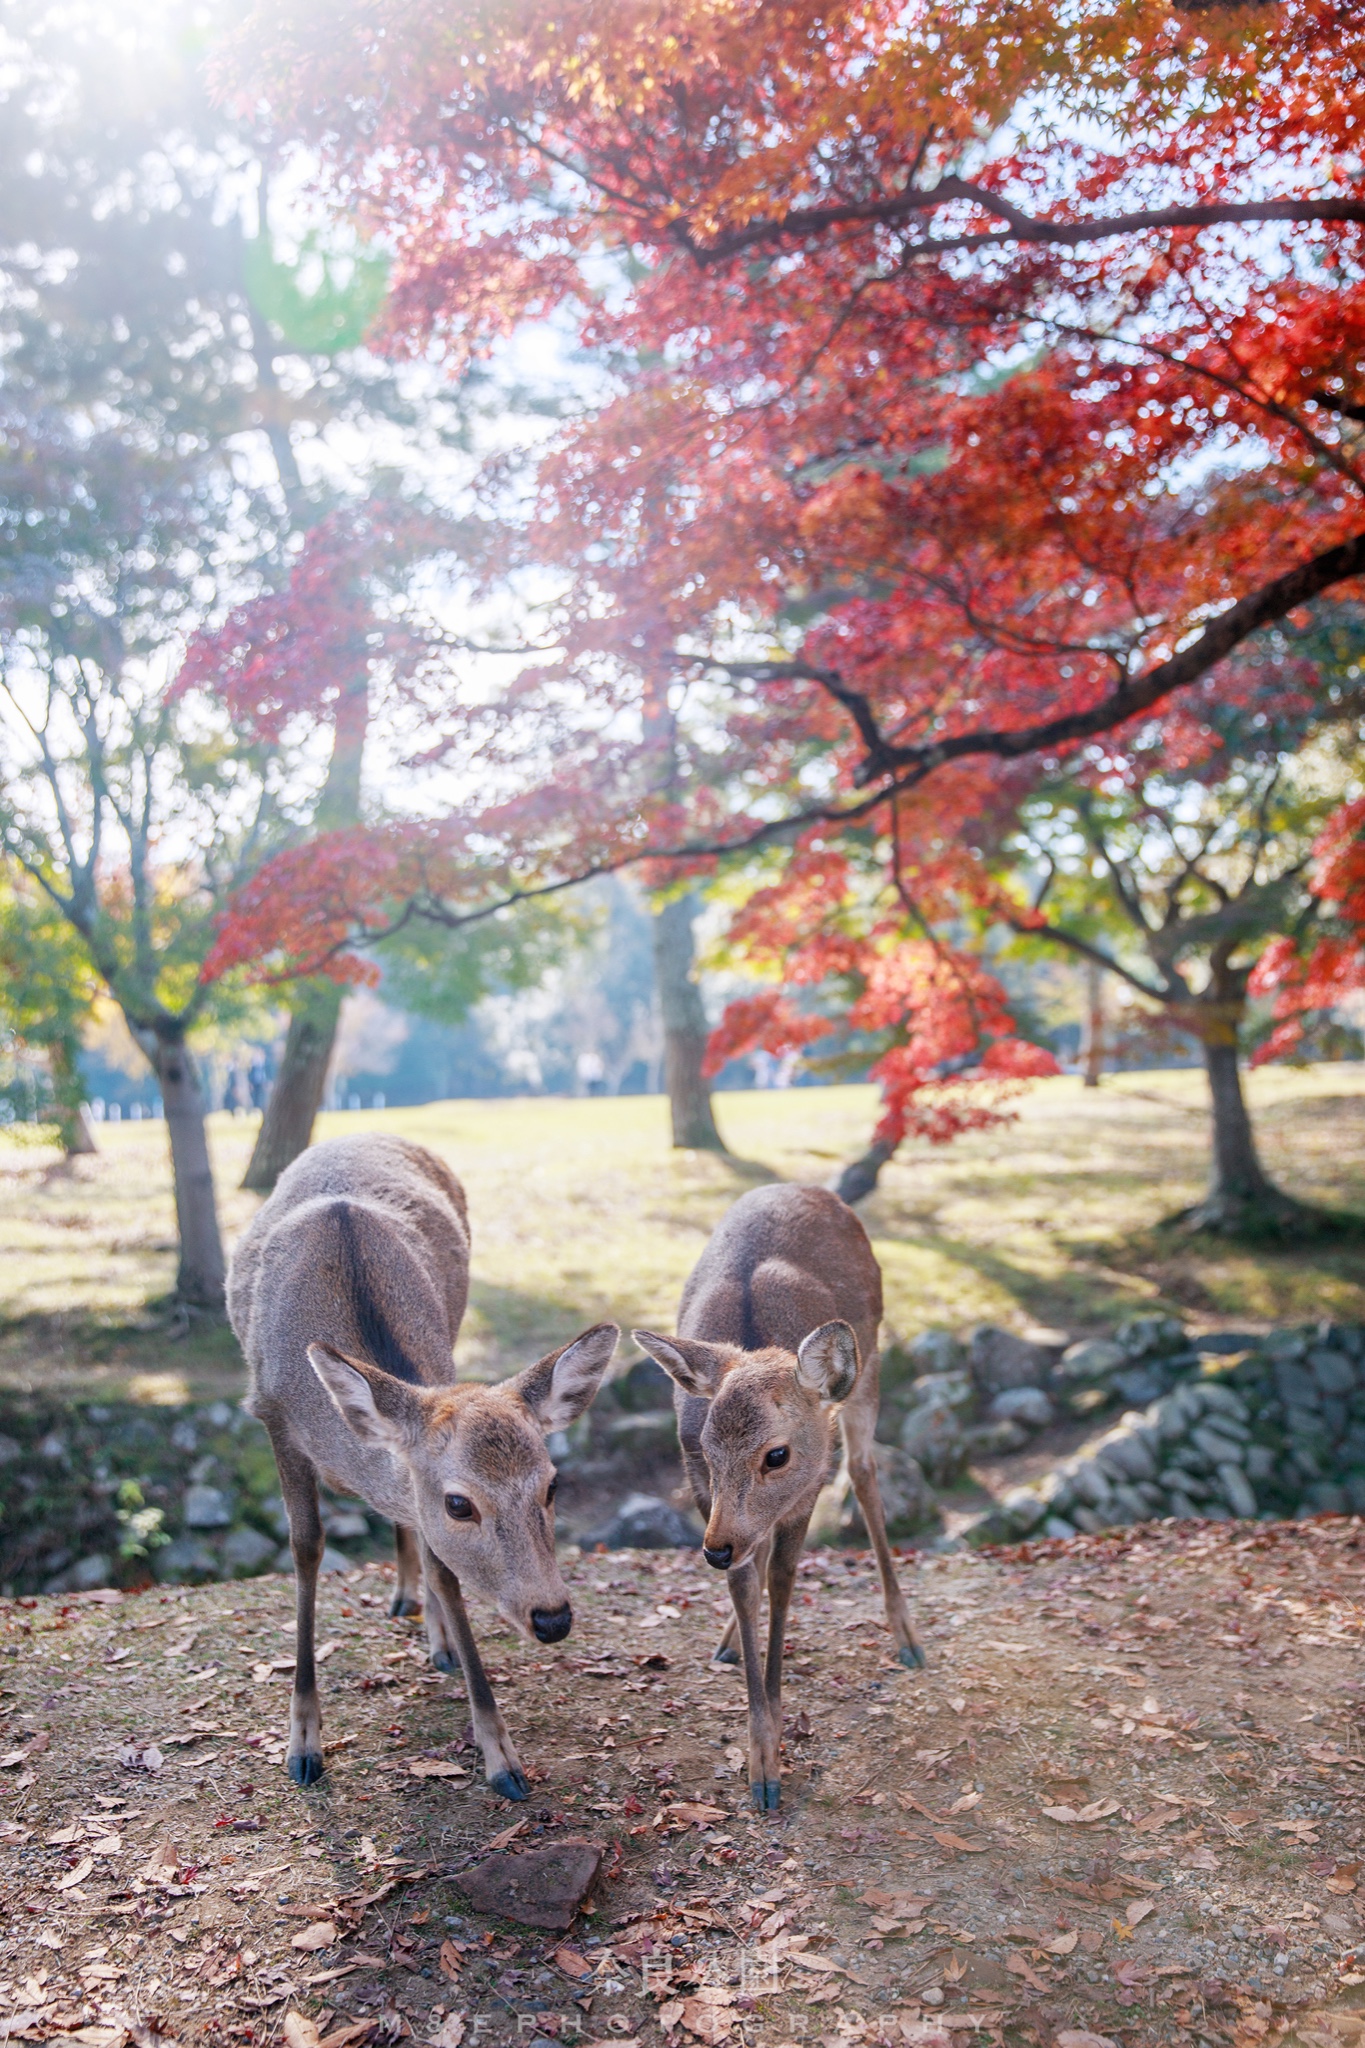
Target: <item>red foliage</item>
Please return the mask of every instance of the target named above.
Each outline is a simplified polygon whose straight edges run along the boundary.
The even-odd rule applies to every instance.
[[[1352,994],[1365,990],[1365,796],[1340,807],[1316,842],[1310,887],[1326,913],[1327,928],[1305,945],[1286,935],[1272,940],[1258,962],[1249,983],[1251,994],[1273,998],[1274,1029],[1254,1055],[1255,1065],[1290,1055],[1301,1046],[1312,1013],[1330,1012]]]

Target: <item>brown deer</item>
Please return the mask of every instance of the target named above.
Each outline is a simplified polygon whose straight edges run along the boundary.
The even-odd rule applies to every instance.
[[[467,1300],[470,1242],[463,1189],[445,1164],[424,1148],[391,1135],[369,1134],[332,1140],[307,1150],[286,1170],[237,1247],[229,1280],[229,1312],[250,1369],[249,1407],[270,1434],[289,1520],[296,1576],[297,1646],[288,1749],[289,1774],[302,1787],[316,1782],[324,1768],[314,1654],[315,1595],[323,1544],[318,1482],[361,1498],[395,1525],[400,1577],[392,1613],[415,1613],[424,1599],[432,1661],[443,1671],[463,1670],[475,1736],[491,1787],[506,1799],[525,1800],[530,1789],[478,1654],[461,1588],[481,1593],[524,1636],[549,1644],[567,1637],[573,1618],[553,1543],[555,1475],[543,1437],[567,1426],[590,1404],[617,1343],[616,1325],[600,1324],[498,1386],[456,1385],[452,1351]]]
[[[635,1330],[635,1341],[673,1378],[683,1459],[700,1512],[706,1517],[704,1557],[726,1573],[735,1616],[715,1655],[733,1663],[732,1637],[737,1624],[748,1697],[750,1782],[754,1805],[771,1812],[780,1805],[781,1668],[788,1608],[807,1525],[831,1464],[833,1420],[837,1413],[850,1478],[878,1561],[888,1625],[903,1665],[923,1665],[886,1536],[873,1452],[879,1393],[880,1269],[860,1221],[838,1197],[822,1189],[778,1184],[747,1192],[724,1216],[684,1287],[675,1338]],[[765,1575],[770,1611],[765,1664],[760,1668],[757,1621]]]

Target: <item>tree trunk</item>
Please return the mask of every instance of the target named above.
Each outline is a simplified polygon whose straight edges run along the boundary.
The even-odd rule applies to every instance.
[[[1083,1084],[1086,1088],[1097,1088],[1100,1082],[1104,1056],[1104,997],[1103,970],[1095,961],[1086,963],[1086,1012],[1082,1032],[1081,1049]]]
[[[675,1148],[725,1150],[714,1120],[710,1091],[702,1070],[708,1034],[700,993],[692,976],[694,957],[692,933],[698,905],[689,893],[669,902],[653,916],[653,952],[664,1034],[664,1072],[671,1113],[672,1143]]]
[[[851,1205],[861,1200],[876,1188],[881,1170],[894,1155],[896,1147],[875,1140],[863,1155],[842,1169],[832,1184],[833,1190],[845,1203]]]
[[[307,983],[292,1015],[281,1065],[270,1093],[242,1185],[246,1189],[269,1194],[286,1167],[308,1146],[326,1082],[344,992],[339,984],[324,980]],[[368,673],[363,667],[338,701],[329,769],[314,818],[317,833],[342,829],[359,822],[363,750],[368,718]]]
[[[1207,1004],[1189,1027],[1200,1038],[1210,1093],[1212,1154],[1209,1190],[1201,1201],[1172,1219],[1189,1230],[1204,1230],[1238,1236],[1286,1239],[1312,1237],[1332,1228],[1334,1219],[1292,1199],[1273,1184],[1261,1165],[1242,1086],[1238,1033],[1245,1004],[1241,1000]]]
[[[344,990],[339,983],[310,983],[292,1015],[280,1068],[274,1081],[242,1186],[263,1193],[271,1192],[283,1170],[308,1146],[325,1087]]]
[[[1272,1187],[1260,1163],[1243,1092],[1238,1048],[1235,1036],[1230,1043],[1204,1042],[1203,1050],[1211,1101],[1213,1158],[1209,1200],[1257,1201]]]
[[[156,1034],[151,1059],[161,1089],[171,1151],[179,1240],[179,1262],[175,1294],[188,1306],[221,1311],[225,1300],[226,1265],[219,1228],[213,1179],[207,1144],[204,1100],[195,1065],[181,1034],[167,1029]]]

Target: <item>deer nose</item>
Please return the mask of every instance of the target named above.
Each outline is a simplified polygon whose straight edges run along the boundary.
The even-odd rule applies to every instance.
[[[728,1543],[716,1548],[704,1547],[703,1554],[706,1562],[714,1568],[721,1570],[729,1568],[733,1557],[733,1544]]]
[[[563,1640],[570,1632],[572,1624],[572,1609],[567,1601],[558,1610],[532,1610],[531,1617],[533,1631],[538,1641],[548,1644]]]

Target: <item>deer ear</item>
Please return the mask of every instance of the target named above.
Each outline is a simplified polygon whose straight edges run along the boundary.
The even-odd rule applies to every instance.
[[[416,1390],[381,1369],[345,1355],[325,1343],[316,1342],[308,1346],[309,1363],[344,1421],[362,1443],[394,1452],[408,1449],[424,1427],[420,1396]]]
[[[613,1322],[592,1327],[570,1343],[550,1353],[514,1378],[509,1385],[529,1406],[537,1422],[547,1434],[569,1427],[589,1407],[619,1341],[620,1329]]]
[[[633,1330],[631,1334],[636,1344],[664,1370],[684,1392],[698,1398],[709,1400],[715,1396],[722,1373],[733,1355],[728,1348],[701,1341],[681,1338],[666,1338],[646,1330]]]
[[[856,1335],[848,1322],[832,1321],[811,1332],[798,1348],[796,1375],[799,1384],[818,1395],[823,1402],[839,1402],[846,1398],[855,1385],[861,1367]]]

